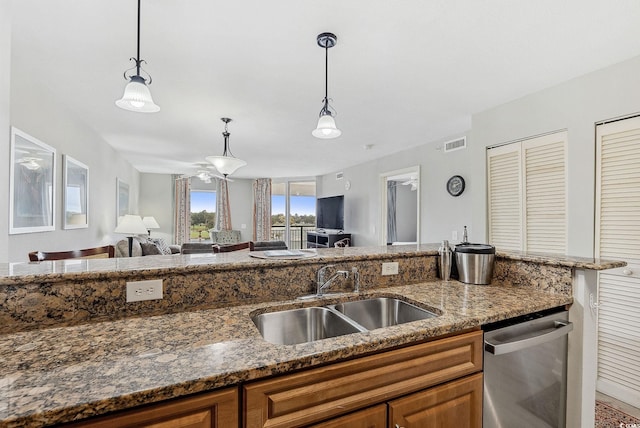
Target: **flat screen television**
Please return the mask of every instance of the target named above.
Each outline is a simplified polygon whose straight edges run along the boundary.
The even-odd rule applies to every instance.
[[[327,229],[344,230],[344,195],[337,196],[318,198],[316,202],[316,225],[317,229]]]

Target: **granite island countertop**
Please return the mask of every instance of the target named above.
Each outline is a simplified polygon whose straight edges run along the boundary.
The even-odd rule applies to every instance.
[[[387,259],[420,255],[437,256],[439,244],[331,248],[319,249],[314,257],[288,260],[256,258],[249,252],[241,251],[215,254],[211,253],[200,254],[101,259],[79,259],[37,262],[0,263],[0,285],[20,285],[25,283],[46,281],[50,283],[68,280],[98,280],[124,278],[134,275],[155,275],[165,273],[177,274],[232,270],[250,267],[280,267],[284,265],[295,265],[326,263],[346,260],[353,261],[361,261]],[[584,257],[567,256],[552,254],[509,251],[496,251],[496,259],[529,262],[549,266],[560,266],[569,268],[601,270],[624,266],[625,262]]]
[[[0,335],[0,427],[44,426],[71,421],[194,393],[207,391],[256,379],[406,345],[442,335],[479,327],[483,324],[573,303],[571,295],[547,293],[522,287],[466,285],[456,281],[433,281],[423,283],[374,289],[361,294],[347,293],[310,301],[290,300],[101,322]],[[275,345],[264,341],[251,320],[251,314],[275,310],[335,303],[339,299],[351,299],[392,294],[441,314],[436,318],[296,345]]]

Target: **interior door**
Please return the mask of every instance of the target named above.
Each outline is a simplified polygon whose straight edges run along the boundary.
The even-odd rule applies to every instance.
[[[598,363],[597,390],[640,408],[640,296],[638,292],[640,288],[640,116],[597,126],[596,132],[597,143],[596,196],[596,257],[626,260],[628,264],[626,267],[607,271],[599,274],[598,289]]]

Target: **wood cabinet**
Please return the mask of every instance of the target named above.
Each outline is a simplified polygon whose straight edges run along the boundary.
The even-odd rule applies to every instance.
[[[473,331],[462,334],[289,374],[244,384],[242,408],[239,401],[240,392],[237,387],[167,401],[96,418],[70,425],[75,428],[85,427],[106,428],[118,427],[181,428],[257,427],[282,428],[302,427],[323,428],[412,428],[429,426],[482,428],[482,331]]]
[[[387,428],[387,406],[383,404],[376,406],[359,411],[321,423],[309,426],[311,428]]]
[[[446,383],[442,385],[389,402],[389,427],[410,428],[435,427],[478,428],[482,426],[483,379],[482,374],[478,373],[464,378]]]
[[[239,426],[239,401],[237,388],[229,388],[223,390],[152,405],[143,408],[120,412],[114,415],[96,418],[80,423],[71,426],[75,428],[86,427],[98,428],[133,427],[174,428],[226,428]]]
[[[438,385],[482,371],[482,331],[468,333],[351,360],[244,385],[244,427],[249,428],[276,428],[308,426],[349,414],[366,422],[368,417],[375,418],[368,412],[357,414],[352,413]],[[480,397],[480,407],[473,408],[481,414],[482,388],[481,383],[474,396],[473,406],[477,405],[476,398]],[[339,427],[341,422],[332,420],[320,427]],[[434,392],[435,400],[446,400],[447,394]],[[481,427],[472,421],[471,417],[466,426]],[[364,427],[376,427],[374,420]],[[441,411],[454,403],[443,405]]]

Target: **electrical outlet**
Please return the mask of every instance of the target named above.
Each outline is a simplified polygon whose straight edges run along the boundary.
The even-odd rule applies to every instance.
[[[150,300],[163,299],[163,280],[160,279],[156,280],[132,281],[126,282],[126,302],[132,302]]]
[[[453,230],[451,235],[452,241],[457,241],[458,239],[458,232],[457,230]]]
[[[384,262],[386,263],[382,263],[382,275],[397,275],[398,273],[398,262]]]

